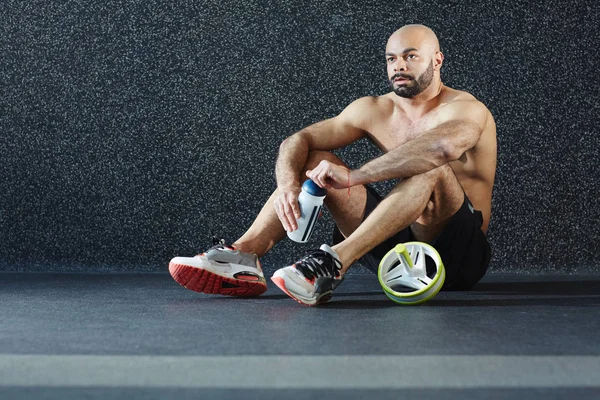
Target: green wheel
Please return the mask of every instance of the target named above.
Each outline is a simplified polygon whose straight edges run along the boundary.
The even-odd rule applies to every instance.
[[[434,297],[442,287],[445,279],[445,269],[439,253],[431,245],[421,242],[409,242],[402,244],[398,244],[384,256],[380,263],[378,270],[378,279],[386,295],[397,304],[412,305],[423,303]]]

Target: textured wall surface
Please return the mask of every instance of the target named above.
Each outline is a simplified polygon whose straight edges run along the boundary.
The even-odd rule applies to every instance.
[[[595,1],[485,1],[475,4],[458,1],[294,1],[179,1],[155,0],[133,1],[1,1],[0,8],[0,270],[164,270],[173,255],[192,255],[207,247],[213,234],[234,241],[249,225],[274,187],[273,167],[280,141],[310,123],[334,116],[355,98],[388,92],[383,54],[388,35],[406,23],[425,23],[437,31],[446,60],[441,76],[446,85],[471,92],[489,107],[497,121],[499,154],[489,238],[495,251],[490,270],[504,272],[599,272],[599,247],[599,108],[597,68],[600,18]],[[298,245],[285,240],[263,259],[267,271],[283,265],[328,239],[332,221],[325,219],[310,244]],[[369,142],[358,142],[338,153],[356,168],[379,153]]]

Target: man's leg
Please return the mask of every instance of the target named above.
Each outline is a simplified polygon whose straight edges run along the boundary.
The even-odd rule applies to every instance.
[[[448,221],[463,204],[464,196],[462,188],[450,167],[446,165],[423,174],[402,180],[377,206],[364,220],[364,215],[367,204],[367,191],[365,186],[353,187],[349,196],[346,190],[328,190],[326,199],[328,208],[340,230],[346,238],[332,248],[326,245],[300,259],[294,265],[278,269],[271,279],[283,291],[298,302],[311,306],[329,301],[336,286],[341,282],[343,275],[355,261],[379,244],[409,226],[416,239],[425,242],[431,242],[440,233]],[[319,155],[333,162],[341,162],[333,155]]]
[[[453,171],[450,166],[445,165],[426,173],[403,180],[385,197],[364,221],[354,230],[349,233],[342,231],[346,239],[333,247],[342,262],[342,273],[346,272],[353,263],[380,243],[410,225],[417,241],[430,242],[436,238],[443,229],[448,220],[459,210],[464,200],[464,192]]]
[[[351,264],[374,247],[397,232],[410,225],[414,235],[419,241],[430,242],[442,231],[446,221],[460,208],[464,199],[464,193],[451,167],[446,165],[423,174],[402,180],[363,222],[367,194],[365,186],[354,186],[349,193],[347,189],[329,189],[325,200],[325,204],[337,226],[347,239],[333,247],[340,257],[343,265],[342,272],[346,272]],[[270,197],[253,223],[243,236],[234,242],[234,246],[242,251],[256,253],[260,258],[279,241],[285,237],[286,233],[275,211],[273,203],[277,192],[275,191]],[[332,153],[325,151],[311,151],[306,165],[302,172],[302,178],[306,170],[314,168],[320,161],[325,159],[340,165],[346,165]]]
[[[169,264],[169,271],[175,280],[188,289],[199,292],[241,296],[255,296],[264,293],[267,289],[266,281],[258,258],[263,256],[279,241],[285,237],[286,233],[275,211],[274,201],[278,191],[274,191],[249,229],[231,247],[223,243],[217,243],[203,254],[195,257],[174,257]],[[336,214],[344,215],[343,221],[338,217],[345,230],[354,230],[362,220],[366,198],[366,191],[363,186],[352,191],[352,195],[348,198],[346,191],[328,191],[326,203],[332,203]],[[342,164],[340,160],[330,152],[316,151],[310,153],[301,177],[305,179],[305,170],[314,168],[321,160],[326,159]]]
[[[277,192],[276,190],[267,201],[251,226],[239,239],[234,242],[233,246],[242,251],[257,254],[260,258],[269,251],[274,245],[285,237],[286,233],[275,211],[274,202]],[[362,186],[352,188],[349,195],[347,189],[336,190],[328,189],[325,201],[325,206],[329,210],[341,231],[348,234],[354,231],[362,222],[366,200],[366,189]],[[323,159],[341,165],[345,165],[338,157],[327,151],[311,151],[306,164],[301,174],[301,181],[308,179],[305,174],[306,170],[314,169]]]
[[[236,248],[244,252],[257,254],[259,258],[265,255],[272,247],[286,236],[286,232],[275,211],[274,204],[275,197],[277,196],[277,190],[275,190],[264,205],[251,226],[241,237],[232,244]]]

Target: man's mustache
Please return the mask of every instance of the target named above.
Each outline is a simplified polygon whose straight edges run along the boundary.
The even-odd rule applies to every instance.
[[[398,73],[394,75],[390,78],[391,83],[392,82],[396,79],[401,78],[405,79],[414,80],[414,79],[412,76],[406,75],[399,73]]]

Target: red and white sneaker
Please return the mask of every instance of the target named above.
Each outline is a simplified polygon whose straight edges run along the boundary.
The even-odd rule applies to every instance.
[[[245,297],[258,296],[267,290],[266,281],[257,255],[243,252],[225,244],[224,239],[213,238],[213,246],[204,253],[193,257],[176,257],[171,260],[169,266],[169,271],[172,277],[180,284],[186,288],[198,292]]]
[[[308,306],[312,306],[328,302],[332,297],[333,290],[342,282],[343,278],[340,272],[342,265],[335,251],[324,243],[319,250],[314,250],[304,257],[292,265],[277,270],[271,278],[274,283],[282,290],[291,297],[300,303]]]

